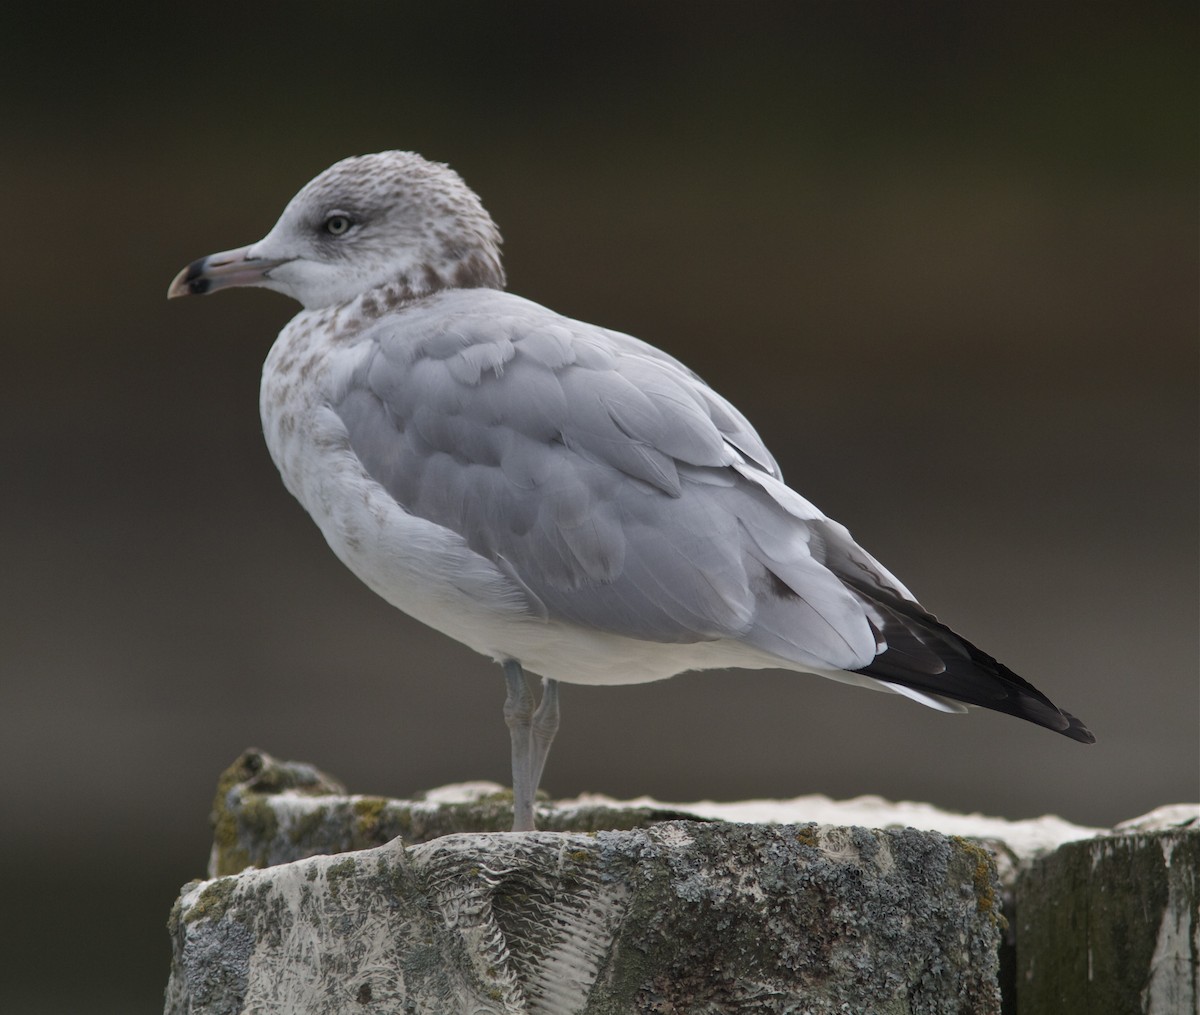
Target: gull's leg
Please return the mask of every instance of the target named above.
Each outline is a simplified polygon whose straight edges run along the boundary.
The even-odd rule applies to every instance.
[[[519,662],[515,660],[506,660],[503,665],[507,686],[507,694],[504,706],[505,721],[510,730],[512,753],[513,802],[514,808],[513,831],[534,831],[533,800],[537,785],[533,778],[532,755],[532,724],[534,712],[534,702]]]
[[[532,733],[531,774],[533,793],[536,794],[548,754],[559,725],[558,681],[548,678],[543,678],[543,690],[540,703],[532,719]]]
[[[507,695],[503,712],[511,735],[514,808],[513,831],[534,831],[534,800],[548,753],[559,725],[558,682],[544,678],[542,699],[535,712],[533,699],[520,664],[515,660],[508,660],[503,664],[507,685]]]

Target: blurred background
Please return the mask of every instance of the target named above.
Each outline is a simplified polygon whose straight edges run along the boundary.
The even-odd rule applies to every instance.
[[[796,674],[715,672],[622,689],[564,688],[564,724],[543,784],[553,794],[652,795],[668,801],[872,793],[1017,818],[1049,813],[1103,827],[1166,803],[1197,799],[1197,83],[1195,6],[828,3],[423,4],[6,5],[0,19],[4,240],[0,567],[1,1011],[11,1013],[160,1011],[170,952],[163,923],[180,884],[204,873],[215,776],[248,745],[318,764],[357,791],[403,796],[456,780],[510,778],[500,669],[393,611],[346,572],[281,484],[261,440],[256,397],[261,360],[295,306],[262,290],[167,304],[166,283],[192,258],[260,238],[298,187],[339,157],[400,146],[452,164],[479,193],[503,230],[511,289],[570,315],[630,332],[680,356],[752,418],[796,489],[843,523],[938,615],[1086,720],[1100,740],[1091,748],[991,712],[959,717]]]

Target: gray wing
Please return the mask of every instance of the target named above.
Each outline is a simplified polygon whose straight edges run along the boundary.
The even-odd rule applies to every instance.
[[[526,591],[532,609],[549,617],[642,639],[669,643],[734,637],[805,666],[850,669],[873,659],[880,644],[857,595],[816,558],[828,556],[831,542],[871,581],[904,598],[909,594],[822,514],[780,482],[777,465],[745,418],[678,362],[638,340],[564,318],[514,297],[480,294],[484,303],[476,313],[414,312],[381,320],[366,337],[365,350],[338,384],[331,404],[347,427],[352,447],[372,476],[408,511],[459,533],[475,551],[492,560]]]
[[[668,643],[732,637],[789,662],[820,671],[849,670],[932,706],[955,710],[959,701],[1013,714],[1086,743],[1095,739],[1084,725],[1023,679],[938,621],[840,526],[782,483],[776,464],[744,418],[677,361],[633,338],[565,319],[515,296],[475,290],[380,320],[338,363],[330,403],[346,425],[352,447],[370,473],[407,511],[455,531],[523,588],[533,613],[627,636]]]

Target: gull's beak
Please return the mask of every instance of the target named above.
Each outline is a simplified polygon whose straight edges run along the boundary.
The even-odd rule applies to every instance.
[[[250,246],[216,253],[196,260],[178,274],[169,285],[167,299],[181,296],[207,294],[224,288],[243,286],[260,286],[265,284],[271,270],[286,262],[290,258],[267,258],[252,256]]]

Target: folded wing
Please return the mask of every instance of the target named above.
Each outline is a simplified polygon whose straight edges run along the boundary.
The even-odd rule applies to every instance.
[[[677,361],[631,337],[565,319],[515,296],[474,291],[469,312],[411,310],[379,320],[344,363],[330,398],[364,467],[405,510],[453,530],[515,580],[538,616],[667,644],[732,638],[801,668],[856,673],[938,708],[963,702],[1009,712],[1081,740],[1091,735],[1026,682],[936,621],[887,570],[853,542],[848,532],[782,483],[776,463],[743,416]]]

